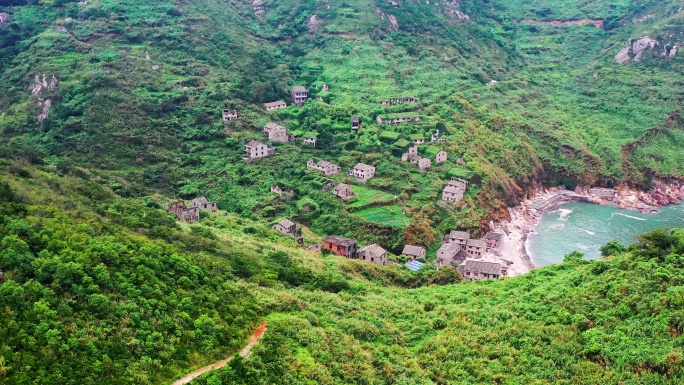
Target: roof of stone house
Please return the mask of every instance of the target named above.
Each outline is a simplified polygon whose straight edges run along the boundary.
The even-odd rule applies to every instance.
[[[502,275],[502,267],[500,263],[469,259],[467,259],[462,265],[463,270],[466,271],[472,272],[489,274]]]
[[[460,231],[452,230],[449,235],[449,238],[459,239],[462,240],[466,240],[470,239],[470,235],[469,233],[464,231]]]
[[[424,140],[425,138],[425,136],[424,135],[419,133],[420,134],[414,134],[410,135],[410,138],[413,140]]]
[[[495,240],[498,241],[502,240],[503,236],[503,234],[496,232],[489,232],[485,235],[485,239]]]
[[[322,160],[318,162],[318,166],[321,167],[327,167],[331,165],[333,165],[333,164],[327,161],[323,160]]]
[[[441,246],[438,250],[438,252],[442,252],[449,253],[455,255],[460,249],[460,245],[452,242],[453,243],[446,243]]]
[[[335,189],[347,189],[352,190],[351,186],[347,184],[343,183],[340,183],[335,186]]]
[[[351,120],[353,122],[360,122],[360,118],[358,117],[352,117]]]
[[[194,199],[195,200],[201,204],[205,204],[209,203],[209,202],[206,197],[202,196]]]
[[[290,228],[295,225],[292,221],[286,218],[283,218],[282,220],[278,222],[279,225],[285,228]]]
[[[293,86],[292,89],[292,91],[297,92],[305,92],[307,91],[305,87],[303,86]]]
[[[245,145],[249,147],[262,146],[265,144],[263,143],[255,140],[251,140]]]
[[[303,134],[303,138],[310,139],[316,139],[319,135],[319,133],[314,131],[309,131]]]
[[[265,108],[266,107],[270,107],[282,105],[287,103],[283,102],[285,101],[280,100],[279,101],[266,103],[263,104]]]
[[[455,193],[464,192],[465,190],[463,187],[459,186],[447,185],[443,190],[443,192],[451,193]]]
[[[481,239],[469,239],[466,244],[468,246],[477,247],[486,248],[487,245],[485,241]]]
[[[386,250],[380,246],[376,244],[372,244],[367,246],[366,246],[358,250],[358,253],[367,255],[370,257],[379,257],[386,253]]]
[[[403,255],[408,255],[418,257],[424,257],[425,255],[425,248],[417,246],[409,245],[405,245],[405,246],[402,252]]]
[[[279,124],[272,122],[270,122],[265,125],[264,129],[271,130],[284,130],[287,129],[283,126]]]
[[[357,169],[369,171],[374,171],[375,169],[375,167],[365,164],[361,163],[357,163],[354,169]]]
[[[431,163],[430,159],[426,158],[421,158],[420,157],[419,162],[424,163]]]
[[[356,242],[355,240],[342,237],[333,235],[325,238],[322,240],[324,241],[335,244],[343,246],[349,246],[357,243]]]
[[[237,111],[236,110],[232,110],[227,109],[223,110],[223,113],[228,114],[237,114]]]

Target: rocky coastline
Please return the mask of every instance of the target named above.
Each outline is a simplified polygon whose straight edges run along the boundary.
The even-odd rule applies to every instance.
[[[544,213],[568,202],[585,202],[603,205],[612,205],[621,209],[638,211],[644,213],[656,213],[660,207],[684,201],[684,182],[658,180],[653,182],[654,188],[646,192],[623,185],[615,189],[599,188],[578,188],[574,190],[568,190],[562,187],[558,188],[537,189],[530,192],[530,197],[514,208],[508,208],[509,220],[490,223],[490,230],[500,232],[505,235],[502,244],[502,258],[510,262],[509,275],[513,276],[527,273],[535,268],[534,263],[527,250],[527,235],[534,231]]]

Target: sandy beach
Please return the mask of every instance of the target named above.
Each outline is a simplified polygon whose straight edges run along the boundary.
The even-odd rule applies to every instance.
[[[614,195],[609,191],[598,191],[590,189],[578,189],[574,191],[561,188],[551,188],[531,192],[532,198],[524,200],[520,205],[508,209],[510,220],[504,222],[490,223],[490,229],[503,234],[502,245],[500,255],[501,259],[509,262],[509,277],[527,273],[535,268],[534,263],[527,250],[527,240],[528,234],[534,231],[544,213],[553,209],[564,203],[582,201],[604,205],[613,205],[622,209],[644,212],[656,212],[658,207],[684,200],[684,186],[681,182],[675,183],[667,183],[656,181],[654,189],[648,192],[639,191],[623,186],[613,190]]]

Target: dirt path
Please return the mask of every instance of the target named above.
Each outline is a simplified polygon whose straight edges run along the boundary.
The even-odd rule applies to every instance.
[[[550,20],[546,21],[524,20],[523,22],[524,24],[537,25],[550,25],[554,26],[577,25],[581,25],[592,24],[598,28],[603,28],[604,24],[604,19],[573,19],[569,20]]]
[[[183,385],[189,383],[194,379],[207,372],[215,369],[219,369],[227,365],[235,356],[231,356],[227,358],[196,370],[173,382],[172,385]],[[263,321],[251,336],[248,343],[239,353],[241,357],[248,357],[251,352],[251,348],[258,343],[259,339],[262,338],[266,330],[267,321]]]

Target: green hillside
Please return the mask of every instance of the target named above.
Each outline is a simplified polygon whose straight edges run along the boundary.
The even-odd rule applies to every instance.
[[[421,0],[187,0],[92,0],[1,0],[0,47],[0,265],[0,384],[158,384],[236,351],[256,324],[267,318],[270,330],[251,356],[199,381],[209,384],[339,384],[566,383],[653,384],[682,382],[680,263],[683,234],[654,233],[627,252],[611,250],[609,259],[585,264],[576,258],[519,278],[462,285],[455,270],[410,272],[399,265],[383,268],[304,251],[268,226],[285,216],[304,226],[307,246],[330,234],[355,238],[363,245],[378,243],[397,256],[405,243],[424,245],[432,257],[447,229],[463,229],[477,237],[535,187],[564,185],[568,188],[625,184],[647,190],[657,178],[684,179],[683,61],[681,52],[684,17],[681,1]],[[271,121],[281,124],[298,137],[317,138],[315,147],[302,142],[274,143],[276,155],[245,163],[244,143],[267,140],[262,128]],[[179,224],[163,210],[170,201],[200,196],[217,201],[221,212],[204,217],[200,225]],[[429,139],[437,130],[446,142],[420,145],[420,156],[431,157],[442,149],[449,159],[421,173],[416,164],[400,160],[414,140]],[[455,176],[470,180],[464,199],[452,208],[437,204],[445,184]],[[309,158],[339,164],[342,172],[330,176],[305,168]],[[323,188],[331,183],[350,183],[357,197],[342,201]],[[365,183],[346,174],[358,162],[374,166],[376,175]],[[310,98],[301,108],[290,104],[290,87],[306,86]],[[420,121],[379,125],[377,117],[420,117]],[[288,108],[267,112],[262,103],[286,100]],[[273,185],[295,192],[291,199],[270,192]],[[414,96],[416,102],[382,105],[381,101]],[[224,109],[238,111],[238,121],[222,122]],[[351,131],[352,116],[362,119],[359,132]]]

